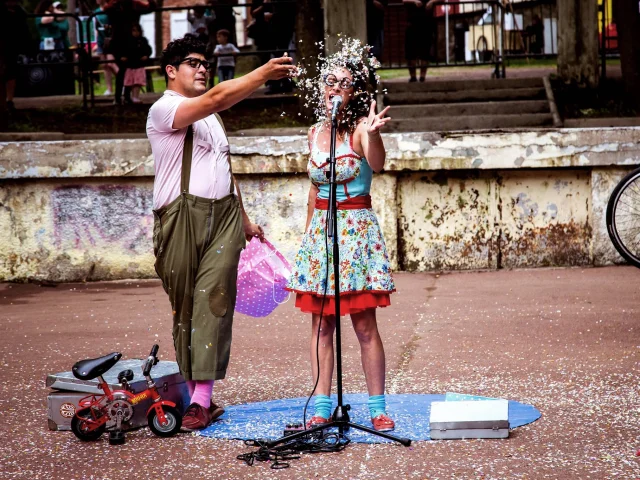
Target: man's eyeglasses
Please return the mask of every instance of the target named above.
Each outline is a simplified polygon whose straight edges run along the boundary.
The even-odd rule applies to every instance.
[[[346,90],[350,89],[354,84],[354,82],[348,78],[342,78],[339,82],[336,76],[332,74],[329,74],[324,77],[324,82],[327,86],[332,87],[338,83],[341,89]]]
[[[198,58],[191,57],[187,57],[176,64],[176,66],[184,63],[188,64],[191,68],[195,69],[199,69],[201,65],[208,71],[210,70],[212,66],[210,62],[205,60],[202,60]]]

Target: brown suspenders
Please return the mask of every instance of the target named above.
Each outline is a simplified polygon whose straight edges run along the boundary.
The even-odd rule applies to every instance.
[[[189,193],[189,186],[191,169],[193,146],[193,129],[192,125],[188,125],[187,131],[183,148],[181,180],[181,193]],[[227,159],[229,167],[230,177],[230,194],[234,194],[234,187],[232,167],[230,156],[230,152],[227,152]],[[226,132],[222,120],[218,114],[214,113],[224,132],[226,138]]]

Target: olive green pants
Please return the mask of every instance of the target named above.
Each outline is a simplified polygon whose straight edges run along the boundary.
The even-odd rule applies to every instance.
[[[236,297],[237,272],[240,253],[245,246],[241,212],[239,202],[235,195],[230,195],[218,200],[211,200],[184,193],[169,205],[154,212],[154,253],[156,257],[155,267],[171,302],[173,313],[173,336],[177,360],[181,373],[186,380],[217,380],[225,377],[229,359],[232,336],[232,326]]]

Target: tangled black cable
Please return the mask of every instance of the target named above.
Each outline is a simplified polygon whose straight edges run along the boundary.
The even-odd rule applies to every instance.
[[[350,439],[343,434],[336,432],[334,433],[324,432],[312,434],[298,438],[271,448],[267,447],[268,441],[264,439],[248,440],[244,440],[245,445],[258,448],[257,450],[243,454],[237,456],[237,459],[244,461],[247,465],[252,466],[254,461],[265,462],[271,462],[270,469],[284,469],[290,467],[289,461],[299,459],[303,453],[321,453],[340,452],[350,443]]]
[[[303,425],[306,428],[307,423],[306,418],[307,409],[310,401],[314,394],[319,382],[320,372],[319,347],[320,339],[320,335],[324,311],[325,302],[327,298],[327,290],[329,282],[329,259],[328,232],[329,210],[328,208],[325,217],[325,275],[324,288],[320,312],[320,318],[319,318],[316,342],[316,351],[317,373],[314,385],[309,395],[306,400],[303,410]]]
[[[244,461],[247,465],[252,466],[255,461],[262,462],[271,462],[270,469],[284,469],[290,467],[289,461],[299,459],[302,453],[323,453],[340,452],[350,443],[350,439],[344,434],[337,432],[328,432],[325,430],[306,435],[271,448],[267,446],[269,440],[263,439],[243,440],[244,444],[251,447],[259,447],[254,451],[238,455],[236,459]],[[306,414],[309,403],[319,382],[320,371],[319,348],[320,335],[329,280],[329,249],[328,234],[329,208],[325,216],[325,280],[317,332],[316,347],[317,376],[311,392],[307,398],[303,410],[303,428],[306,428]]]

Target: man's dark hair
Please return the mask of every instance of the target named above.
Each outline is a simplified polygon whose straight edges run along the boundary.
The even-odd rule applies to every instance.
[[[169,65],[175,65],[179,69],[179,63],[191,54],[200,54],[206,57],[206,44],[193,35],[187,33],[183,38],[175,40],[169,43],[162,53],[161,62],[161,68],[165,78],[165,80],[168,84],[168,76],[166,72],[166,67]]]

